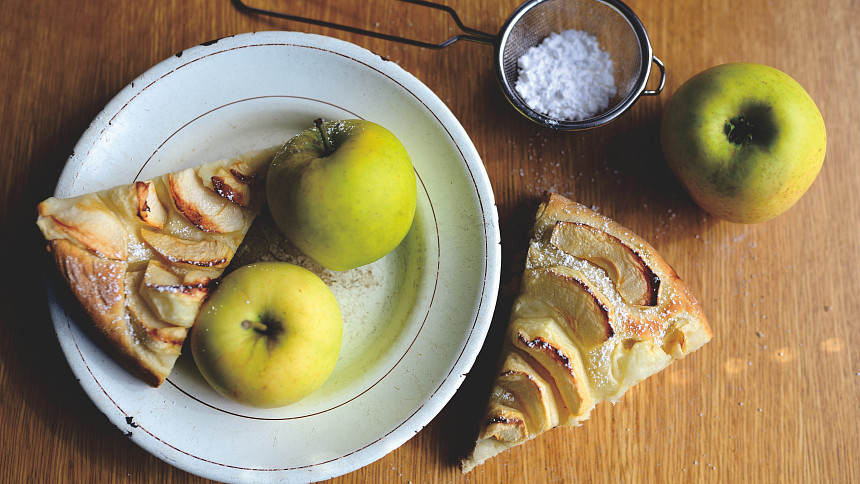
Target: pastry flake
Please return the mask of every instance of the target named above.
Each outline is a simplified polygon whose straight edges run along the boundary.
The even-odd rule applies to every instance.
[[[616,402],[631,387],[699,348],[712,338],[712,333],[699,303],[668,263],[648,243],[616,222],[560,195],[547,193],[536,214],[519,294],[514,302],[492,389],[474,447],[468,456],[461,460],[461,471],[467,472],[503,451],[532,439],[553,428],[581,425],[598,402]]]

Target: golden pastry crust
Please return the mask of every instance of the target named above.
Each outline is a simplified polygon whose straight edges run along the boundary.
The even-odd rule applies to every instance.
[[[277,146],[169,174],[67,199],[49,198],[39,204],[37,224],[46,240],[59,272],[88,317],[97,336],[113,357],[141,380],[154,387],[160,386],[170,373],[203,300],[229,263],[264,201],[264,178]],[[225,174],[236,174],[227,180]]]
[[[461,469],[466,472],[502,451],[527,441],[552,428],[577,426],[586,420],[596,404],[603,401],[615,402],[632,386],[699,348],[712,338],[712,333],[699,303],[673,269],[651,245],[618,223],[560,195],[547,193],[537,212],[519,295],[514,303],[500,358],[500,363],[475,446],[469,455],[461,461]]]
[[[99,257],[65,239],[49,241],[50,249],[60,273],[68,282],[75,297],[81,301],[87,301],[84,310],[100,330],[107,335],[114,333],[123,325],[125,289],[125,275],[129,265],[124,261],[118,261]]]

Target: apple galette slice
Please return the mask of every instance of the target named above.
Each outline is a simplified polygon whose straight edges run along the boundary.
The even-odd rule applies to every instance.
[[[596,404],[603,401],[615,402],[632,386],[699,348],[711,338],[712,334],[699,303],[665,260],[646,242],[617,223],[559,195],[548,193],[539,208],[533,229],[519,295],[514,302],[492,390],[474,449],[461,463],[464,473],[502,451],[527,441],[555,427],[575,426],[586,420]]]
[[[58,269],[92,323],[95,333],[119,362],[151,386],[158,387],[170,373],[203,300],[229,263],[264,201],[265,195],[264,179],[277,147],[273,147],[133,183],[65,199],[51,197],[39,204],[37,223],[47,241]]]

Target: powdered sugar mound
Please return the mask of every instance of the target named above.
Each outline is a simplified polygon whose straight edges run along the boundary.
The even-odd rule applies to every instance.
[[[576,30],[567,30],[560,33],[552,33],[537,46],[529,49],[518,61],[519,77],[515,88],[526,103],[534,110],[557,120],[576,121],[592,117],[606,109],[610,100],[616,93],[613,62],[608,53],[601,49],[595,37],[585,32]]]

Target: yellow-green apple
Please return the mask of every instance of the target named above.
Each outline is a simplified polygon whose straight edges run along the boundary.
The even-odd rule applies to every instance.
[[[794,205],[809,188],[822,168],[826,147],[826,133],[823,118],[815,103],[803,87],[791,77],[778,69],[755,63],[729,63],[709,68],[690,78],[672,95],[664,110],[660,134],[663,153],[670,168],[696,203],[718,218],[739,223],[758,223],[774,218]]]
[[[266,194],[273,219],[287,238],[304,253],[326,268],[339,271],[347,270],[376,261],[396,248],[408,232],[413,221],[417,200],[416,178],[411,160],[404,146],[394,134],[379,124],[363,120],[348,120],[324,122],[318,119],[315,126],[288,140],[276,155],[268,172]]]
[[[240,403],[263,408],[281,407],[298,401],[320,388],[334,370],[341,348],[343,329],[342,317],[336,299],[326,284],[315,274],[299,266],[283,262],[260,262],[244,266],[227,275],[201,308],[191,334],[191,350],[198,368],[207,382],[220,393]]]

